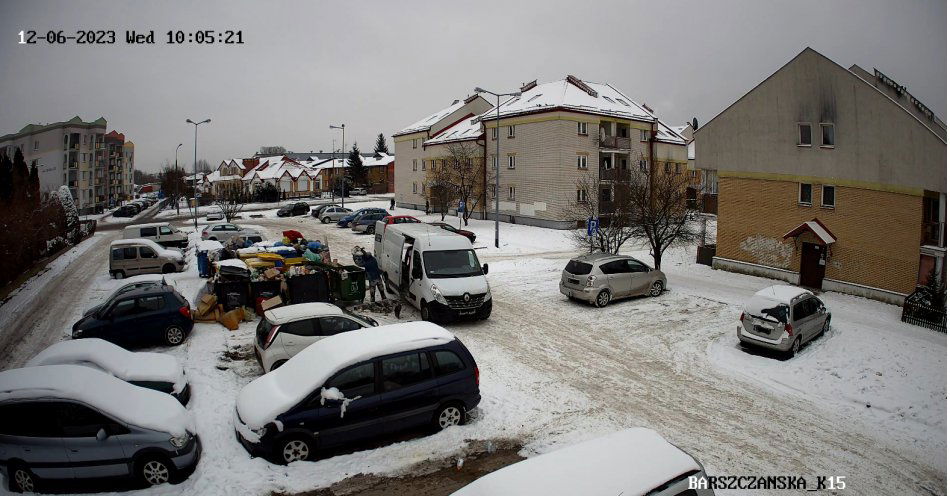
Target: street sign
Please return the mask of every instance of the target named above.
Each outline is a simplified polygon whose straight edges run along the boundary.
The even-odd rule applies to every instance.
[[[460,201],[458,207],[458,212],[465,212],[465,203],[462,201]]]
[[[599,231],[599,219],[591,217],[587,221],[587,236],[592,237],[595,233]]]

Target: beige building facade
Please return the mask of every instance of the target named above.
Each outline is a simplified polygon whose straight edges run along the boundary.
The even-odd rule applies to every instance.
[[[865,70],[845,69],[809,47],[695,132],[697,168],[718,170],[718,237],[714,267],[774,277],[812,288],[841,291],[898,303],[935,269],[939,275],[945,272],[946,234],[946,127],[924,107],[901,105],[898,92],[868,80]]]

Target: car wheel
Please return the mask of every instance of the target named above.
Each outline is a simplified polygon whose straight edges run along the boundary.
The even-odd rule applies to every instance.
[[[611,295],[609,290],[603,288],[598,294],[595,300],[595,306],[602,308],[608,305],[611,299]]]
[[[125,275],[124,271],[118,270],[120,271],[114,271],[113,273],[113,277],[118,280],[119,279],[124,279]]]
[[[465,424],[465,416],[464,407],[458,403],[449,403],[449,404],[442,406],[436,413],[434,417],[434,427],[438,430],[443,430],[449,427]]]
[[[375,234],[375,226],[371,226],[366,230],[367,234]]]
[[[9,482],[10,490],[17,493],[30,492],[35,492],[37,487],[37,479],[27,467],[21,464],[14,464],[10,467],[9,474],[10,479]]]
[[[141,482],[148,486],[155,486],[171,482],[173,475],[174,468],[168,460],[164,458],[156,456],[149,456],[142,459],[138,465],[136,473]]]
[[[427,303],[423,300],[420,305],[420,311],[421,317],[423,321],[430,321],[430,315]]]
[[[661,281],[655,281],[651,286],[649,293],[651,297],[656,297],[661,295],[663,291],[663,285]]]
[[[217,238],[213,236],[208,238],[210,240],[217,241]]]
[[[287,360],[280,360],[271,365],[270,371],[274,371],[275,370],[287,362]]]
[[[165,264],[162,268],[162,272],[163,274],[167,274],[175,272],[175,266],[171,264]]]
[[[172,346],[177,346],[181,344],[184,340],[185,334],[182,328],[178,326],[174,325],[167,328],[164,333],[164,340],[167,345]]]
[[[826,318],[824,323],[818,335],[820,338],[820,336],[824,336],[825,334],[828,330],[830,326],[830,318]]]
[[[286,438],[277,444],[278,456],[278,461],[286,464],[298,461],[305,461],[310,459],[313,453],[311,448],[310,441],[302,437],[297,436]]]
[[[329,217],[325,217],[322,219],[322,223],[325,224],[329,223],[331,219]]]
[[[795,356],[800,352],[801,346],[801,336],[797,336],[793,342],[792,346],[789,350],[787,354],[789,359]]]

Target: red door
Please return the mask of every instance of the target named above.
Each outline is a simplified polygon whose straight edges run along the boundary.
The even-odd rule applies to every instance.
[[[802,250],[800,268],[800,285],[809,288],[821,289],[822,283],[825,273],[825,246],[807,242],[802,244]]]

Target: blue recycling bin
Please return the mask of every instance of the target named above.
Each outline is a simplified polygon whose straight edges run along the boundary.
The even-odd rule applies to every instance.
[[[203,278],[207,278],[211,276],[210,269],[211,269],[210,262],[207,251],[197,251],[197,265],[199,276]]]

